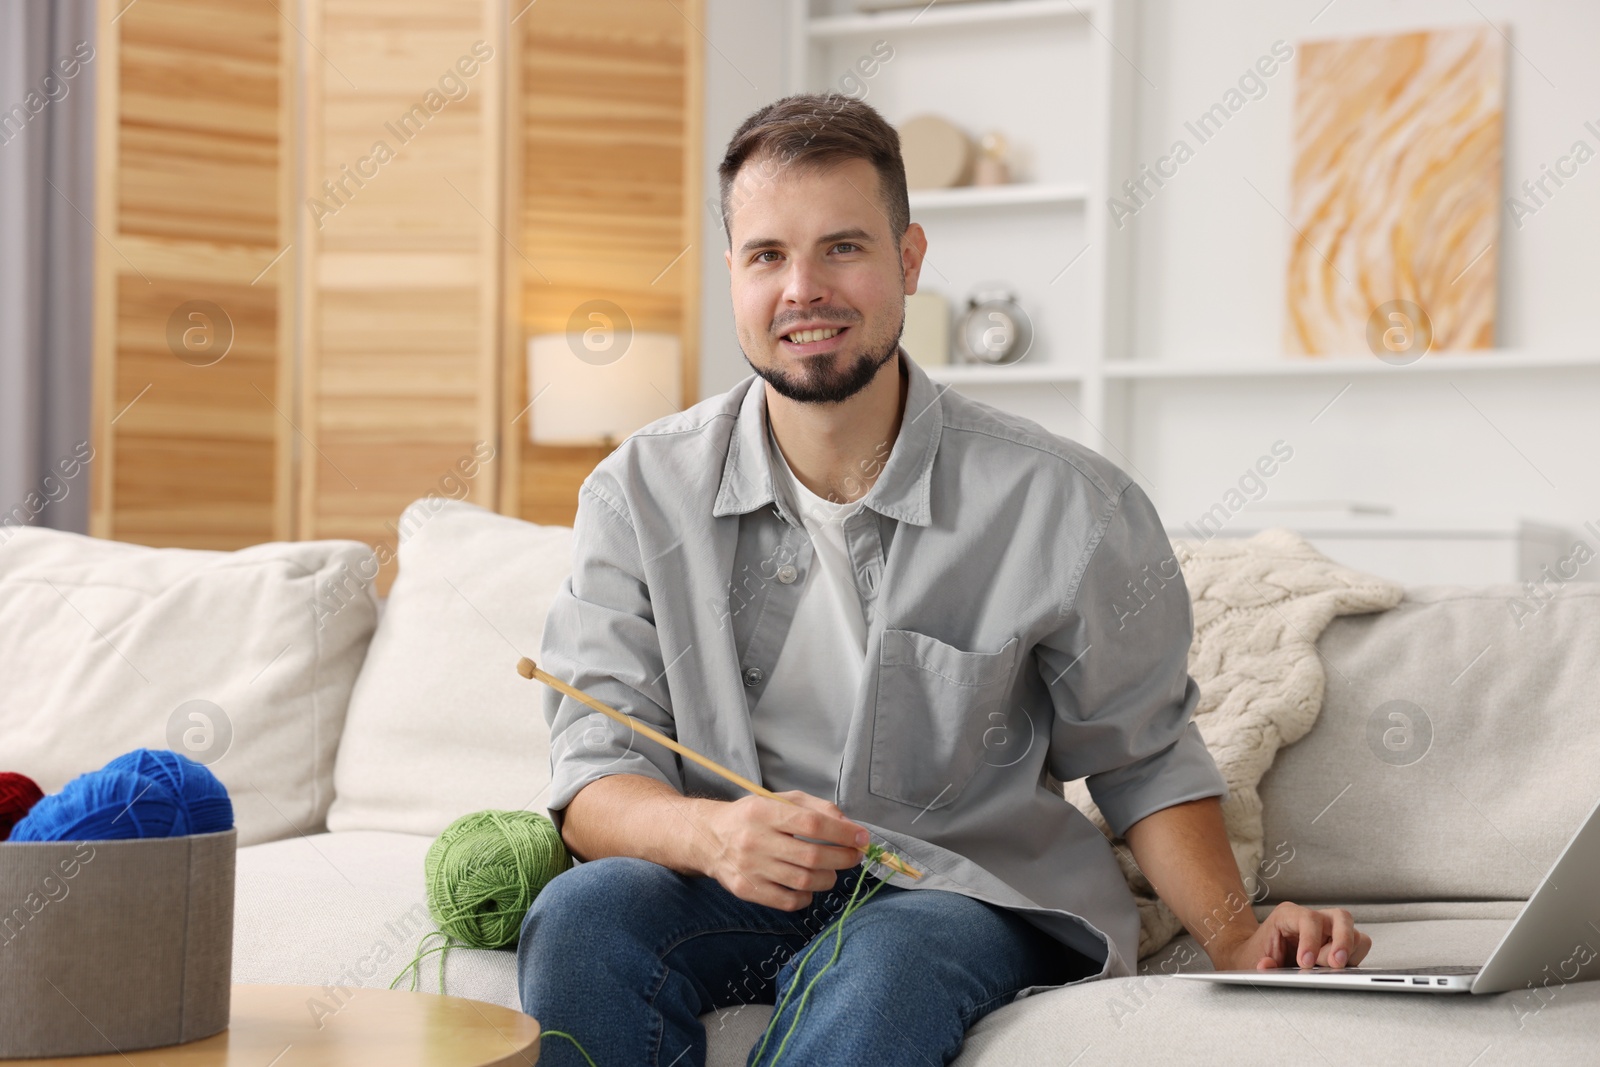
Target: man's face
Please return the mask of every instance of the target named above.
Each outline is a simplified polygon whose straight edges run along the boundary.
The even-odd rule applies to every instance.
[[[909,226],[901,247],[893,240],[879,191],[878,173],[868,160],[852,159],[819,170],[751,159],[740,170],[730,195],[731,248],[727,253],[736,330],[745,359],[781,396],[807,403],[841,402],[864,388],[882,366],[896,355],[904,320],[904,295],[915,292],[925,240],[919,225]]]

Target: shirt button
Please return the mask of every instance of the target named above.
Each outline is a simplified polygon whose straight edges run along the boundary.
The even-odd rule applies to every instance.
[[[797,569],[792,565],[786,564],[781,566],[777,572],[778,581],[784,584],[789,584],[794,582],[797,576]]]
[[[758,667],[749,667],[743,673],[743,677],[744,683],[748,686],[754,686],[759,684],[762,680],[764,676],[764,672]]]

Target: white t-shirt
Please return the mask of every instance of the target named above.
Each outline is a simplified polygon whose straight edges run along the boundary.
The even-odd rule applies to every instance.
[[[773,472],[812,539],[813,555],[786,641],[751,717],[763,784],[773,791],[798,789],[828,801],[835,801],[840,763],[865,660],[866,623],[853,578],[841,522],[862,506],[859,500],[841,505],[813,494],[794,475],[768,429],[768,445]]]

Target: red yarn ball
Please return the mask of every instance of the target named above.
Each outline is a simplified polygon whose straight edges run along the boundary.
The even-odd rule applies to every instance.
[[[19,773],[9,772],[0,772],[0,841],[6,840],[15,824],[23,818],[35,804],[43,798],[43,792],[33,780]]]

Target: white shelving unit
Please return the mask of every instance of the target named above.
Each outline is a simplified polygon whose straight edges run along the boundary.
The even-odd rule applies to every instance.
[[[915,190],[907,194],[912,212],[940,211],[946,209],[967,209],[1034,204],[1085,204],[1088,199],[1088,187],[1079,185],[1034,183],[1014,183],[1009,185],[988,187],[962,187],[944,190]]]
[[[1433,354],[1401,367],[1364,355],[1183,361],[1135,359],[1129,351],[1129,250],[1101,206],[1132,170],[1130,137],[1137,74],[1133,66],[1136,5],[1130,0],[988,0],[857,14],[848,0],[790,0],[791,91],[834,89],[855,58],[878,40],[893,46],[894,56],[871,78],[861,78],[868,99],[896,124],[916,113],[935,111],[967,124],[973,133],[997,127],[1025,151],[1047,135],[1086,141],[1079,158],[1038,159],[1033,172],[1006,186],[911,191],[912,217],[930,231],[930,266],[922,285],[943,291],[958,314],[968,293],[947,268],[941,280],[940,247],[954,245],[967,257],[987,256],[994,264],[983,280],[1010,284],[1038,328],[1035,348],[1018,364],[1001,367],[961,363],[927,368],[930,376],[1007,406],[1017,406],[1018,394],[1004,394],[1005,386],[1052,384],[1071,388],[1080,424],[1060,429],[1097,447],[1128,448],[1140,383],[1242,379],[1308,379],[1600,369],[1600,353],[1501,350]],[[1055,70],[1074,66],[1089,73],[1076,87],[1081,98],[1021,93],[999,70],[1029,66],[1040,50],[1054,54]],[[1019,278],[1006,269],[1027,273],[1041,234],[1077,234],[1082,242],[1058,249],[1058,274]],[[1059,116],[1071,110],[1089,116],[1081,131],[1063,130]],[[973,77],[986,61],[995,64],[993,77]],[[1077,335],[1063,321],[1076,319]],[[999,51],[1027,46],[1035,52]]]
[[[1033,349],[1018,364],[928,367],[929,376],[1097,449],[1144,482],[1173,524],[1202,511],[1239,477],[1233,463],[1281,434],[1305,446],[1294,482],[1273,483],[1273,499],[1361,490],[1394,510],[1380,537],[1314,528],[1354,566],[1390,560],[1403,580],[1447,573],[1424,565],[1430,551],[1442,561],[1465,545],[1516,543],[1523,516],[1553,509],[1543,488],[1569,484],[1549,458],[1561,452],[1544,423],[1513,427],[1485,396],[1511,397],[1510,412],[1535,401],[1553,417],[1581,417],[1562,389],[1534,401],[1531,384],[1595,383],[1600,347],[1433,352],[1407,365],[1392,365],[1365,353],[1315,357],[1257,350],[1180,359],[1141,358],[1133,349],[1134,293],[1130,227],[1118,230],[1105,207],[1137,169],[1134,120],[1138,98],[1157,91],[1139,71],[1139,0],[971,0],[860,14],[850,0],[788,0],[790,91],[841,90],[866,99],[897,125],[919,113],[941,114],[976,135],[998,128],[1013,151],[1013,186],[912,191],[912,218],[927,229],[931,246],[920,286],[944,293],[958,315],[974,289],[1010,288],[1036,327]],[[1415,475],[1423,467],[1475,484],[1489,476],[1518,489],[1510,502],[1480,500],[1470,492],[1441,492]],[[1510,579],[1510,566],[1488,566],[1481,555],[1461,558],[1447,580],[1465,580],[1476,569]],[[870,78],[854,74],[854,64],[881,41],[894,53]],[[1462,510],[1455,518],[1427,521],[1415,508],[1443,500]],[[1408,437],[1396,431],[1425,409],[1432,429]],[[1358,382],[1333,419],[1317,419]],[[1389,554],[1362,556],[1370,543]],[[1251,525],[1241,519],[1228,533],[1242,533]]]
[[[837,38],[889,30],[990,24],[1002,22],[1017,24],[1057,19],[1068,15],[1079,17],[1094,11],[1105,0],[1022,0],[992,1],[984,3],[951,4],[943,7],[917,6],[878,12],[819,16],[811,18],[810,32],[814,38]]]
[[[1023,361],[1004,367],[961,363],[927,368],[930,376],[1036,419],[1051,429],[1094,444],[1104,405],[1106,355],[1125,345],[1127,247],[1098,206],[1126,170],[1132,114],[1131,67],[1117,55],[1130,50],[1134,30],[1124,13],[1127,0],[985,0],[859,14],[848,0],[790,0],[790,92],[846,90],[874,105],[896,126],[918,113],[940,114],[977,136],[993,128],[1007,137],[1015,179],[1011,185],[911,191],[911,217],[928,231],[930,248],[920,287],[944,294],[957,317],[975,290],[997,286],[1011,290],[1034,324],[1034,345]],[[854,66],[881,41],[894,50],[869,79]]]
[[[1417,515],[1400,522],[1392,516],[1310,511],[1286,512],[1247,508],[1214,537],[1245,538],[1271,527],[1291,527],[1325,555],[1357,569],[1413,584],[1473,584],[1493,575],[1500,581],[1539,581],[1542,567],[1558,574],[1579,532],[1573,529],[1526,521],[1488,522],[1470,517]],[[1178,526],[1166,525],[1169,538],[1206,541],[1211,535],[1191,522]]]
[[[1406,365],[1392,365],[1367,355],[1299,356],[1270,360],[1219,362],[1134,361],[1130,360],[1108,362],[1103,370],[1108,378],[1125,380],[1226,378],[1392,376],[1407,374],[1471,374],[1600,368],[1600,352],[1542,352],[1496,349],[1430,354]]]
[[[1080,384],[1086,375],[1081,368],[1036,365],[1023,361],[1009,366],[992,366],[977,364],[954,364],[947,366],[934,366],[925,368],[930,378],[954,385],[997,385],[1045,383]]]

